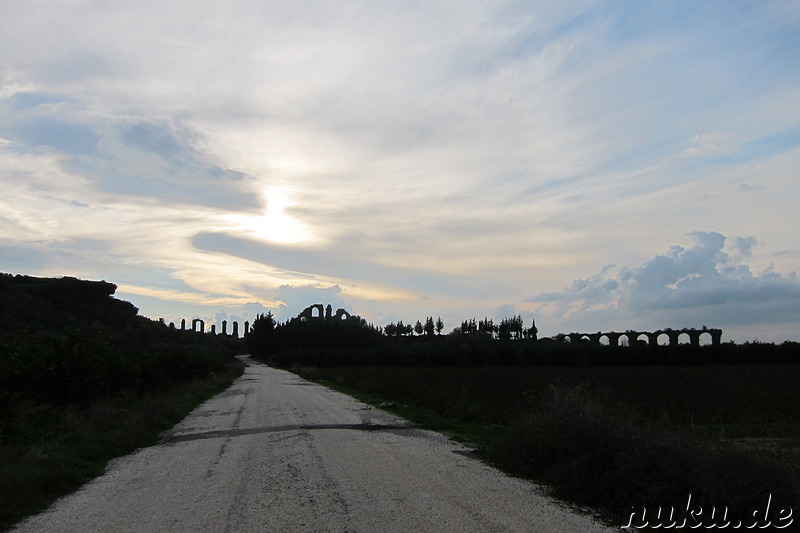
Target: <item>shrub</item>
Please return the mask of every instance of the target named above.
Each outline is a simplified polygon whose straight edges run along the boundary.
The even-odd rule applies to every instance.
[[[492,454],[495,461],[516,474],[543,482],[550,487],[554,495],[579,504],[602,508],[608,511],[625,509],[633,505],[679,505],[690,493],[696,505],[729,505],[742,510],[756,502],[762,493],[769,492],[784,501],[800,501],[800,470],[785,458],[775,453],[753,454],[724,442],[698,438],[672,428],[658,427],[596,393],[591,394],[583,386],[561,387],[555,386],[539,398],[532,412],[515,424]]]

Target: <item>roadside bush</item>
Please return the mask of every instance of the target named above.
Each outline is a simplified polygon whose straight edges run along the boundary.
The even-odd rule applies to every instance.
[[[690,493],[694,503],[701,505],[729,505],[736,509],[744,509],[757,502],[762,493],[769,492],[781,501],[800,502],[800,468],[776,452],[753,454],[724,442],[701,439],[675,429],[656,426],[581,386],[563,387],[555,386],[537,399],[532,412],[516,422],[492,454],[492,459],[511,472],[547,484],[555,496],[583,505],[602,508],[608,511],[643,505],[680,505]]]

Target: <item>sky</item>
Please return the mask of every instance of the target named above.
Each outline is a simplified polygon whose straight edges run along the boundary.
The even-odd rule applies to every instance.
[[[614,0],[490,1],[142,0],[124,3],[89,0],[0,1],[0,272],[104,280],[118,284],[117,294],[151,318],[244,321],[269,310],[285,321],[315,302],[344,308],[377,325],[442,316],[447,332],[468,318],[523,316],[527,327],[534,318],[542,337],[556,333],[722,327],[724,341],[800,341],[800,5],[796,0],[623,2]]]

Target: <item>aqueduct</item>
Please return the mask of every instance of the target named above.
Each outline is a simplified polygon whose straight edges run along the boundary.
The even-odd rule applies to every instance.
[[[722,329],[710,329],[705,327],[701,329],[686,328],[678,330],[670,329],[669,328],[652,332],[642,331],[610,332],[558,334],[555,338],[558,342],[575,343],[585,342],[602,345],[617,346],[625,345],[632,346],[638,343],[643,342],[650,346],[657,346],[659,337],[666,336],[666,345],[673,346],[680,344],[680,337],[685,334],[692,346],[700,346],[702,335],[706,335],[712,345],[716,346],[721,344]],[[605,337],[606,342],[602,342]]]
[[[195,317],[191,322],[191,326],[190,331],[204,333],[206,333],[205,324],[204,320]],[[230,335],[239,338],[239,323],[235,321],[231,322],[232,332]],[[228,330],[228,321],[223,320],[221,324],[222,328],[222,335],[229,335]],[[247,336],[249,332],[250,326],[249,322],[244,322],[243,335]],[[187,324],[186,319],[182,319],[180,325],[180,330],[186,330]],[[213,324],[209,333],[216,334],[216,328]],[[169,325],[175,327],[174,322]]]
[[[331,305],[313,304],[302,311],[298,316],[299,320],[323,320],[332,321],[336,320],[341,321],[359,317],[356,315],[352,315],[344,309],[340,308],[334,313]],[[239,337],[239,323],[235,321],[229,322],[224,319],[221,323],[221,335]],[[199,318],[194,318],[191,322],[191,331],[205,333],[205,322]],[[250,323],[245,320],[242,334],[245,338],[250,332]],[[180,325],[180,330],[185,330],[187,326],[187,321],[182,319]],[[216,334],[216,325],[211,324],[210,334]],[[231,325],[232,331],[229,333],[228,326]],[[174,323],[170,326],[175,327]]]
[[[326,308],[321,304],[314,304],[304,309],[298,316],[301,320],[317,320],[321,319],[328,320],[346,320],[352,317],[345,309],[338,308],[334,316],[332,313],[332,307],[329,303]]]

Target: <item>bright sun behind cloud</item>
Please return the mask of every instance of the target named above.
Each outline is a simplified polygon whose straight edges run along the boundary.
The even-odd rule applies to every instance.
[[[224,215],[225,219],[234,223],[235,229],[249,234],[261,240],[284,244],[302,244],[315,240],[310,230],[303,224],[285,211],[293,205],[285,188],[279,187],[273,187],[264,191],[266,206],[265,214],[261,216],[240,215],[236,214]]]

